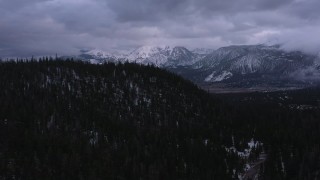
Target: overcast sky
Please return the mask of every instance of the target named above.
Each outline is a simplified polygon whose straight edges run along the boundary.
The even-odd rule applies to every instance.
[[[320,0],[314,0],[0,0],[0,57],[15,56],[47,55],[56,53],[63,54],[75,54],[81,49],[123,50],[144,45],[156,45],[185,46],[189,48],[202,47],[215,49],[222,46],[238,44],[281,43],[285,49],[296,49],[311,52],[320,51]]]

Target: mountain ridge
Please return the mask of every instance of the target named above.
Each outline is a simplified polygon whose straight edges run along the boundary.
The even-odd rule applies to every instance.
[[[270,84],[278,83],[278,85],[285,83],[291,83],[308,84],[317,83],[320,79],[320,60],[319,55],[306,54],[300,51],[286,51],[281,48],[281,45],[271,45],[259,44],[257,45],[234,45],[220,48],[216,50],[200,48],[191,50],[181,46],[172,47],[168,46],[142,46],[126,54],[108,53],[94,50],[85,52],[78,56],[84,60],[88,60],[92,63],[115,62],[133,62],[146,65],[151,64],[155,66],[167,69],[180,75],[198,84],[214,84],[218,83],[237,84],[236,86],[243,86],[244,82],[249,87],[255,86],[262,83]]]

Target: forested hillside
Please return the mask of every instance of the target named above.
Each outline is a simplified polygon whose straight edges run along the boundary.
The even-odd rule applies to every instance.
[[[234,153],[226,151],[226,147],[242,145],[247,148],[243,143],[250,141],[250,136],[240,136],[232,140],[231,119],[227,118],[228,109],[218,100],[198,88],[190,82],[159,68],[128,63],[96,65],[79,62],[57,60],[53,61],[5,62],[0,63],[0,179],[154,179],[229,179],[237,177],[243,170],[245,160]]]
[[[0,179],[177,179],[248,179],[252,178],[267,179],[319,179],[320,169],[320,92],[318,88],[293,91],[284,91],[269,93],[208,94],[190,82],[159,68],[128,63],[109,63],[98,65],[72,61],[48,60],[38,61],[13,61],[0,63]]]

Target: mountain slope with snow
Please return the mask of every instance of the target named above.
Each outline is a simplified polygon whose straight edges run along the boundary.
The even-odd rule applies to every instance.
[[[263,84],[290,82],[297,81],[305,83],[312,83],[320,79],[320,60],[319,56],[306,54],[299,51],[293,51],[289,52],[282,50],[279,45],[268,46],[266,45],[240,45],[224,47],[215,50],[200,48],[191,51],[184,47],[156,46],[142,46],[126,54],[105,52],[97,50],[83,51],[79,57],[86,59],[93,63],[102,63],[108,61],[133,62],[146,65],[150,64],[167,69],[183,76],[199,84],[206,83],[236,83],[241,86],[243,83],[247,84],[256,83],[254,84],[265,83]]]
[[[298,51],[288,52],[284,51],[278,46],[253,45],[249,46],[232,46],[220,48],[194,64],[190,68],[196,69],[203,74],[197,77],[197,81],[216,82],[215,79],[232,81],[231,75],[234,80],[251,76],[256,75],[258,79],[263,79],[267,77],[277,78],[281,79],[286,78],[297,79],[302,77],[293,77],[292,74],[298,74],[303,76],[303,73],[297,73],[316,66],[316,62],[318,61],[318,57],[313,55],[308,55]],[[228,71],[228,78],[217,78],[220,77],[224,77]],[[208,79],[214,79],[212,81]]]
[[[125,62],[125,61],[148,65],[146,64],[152,64],[159,67],[169,67],[184,66],[188,66],[193,64],[205,57],[205,54],[200,54],[189,51],[187,48],[178,46],[177,47],[163,46],[143,46],[136,49],[129,53],[125,54],[114,52],[111,53],[98,50],[82,51],[79,57],[83,59],[99,61],[99,62],[110,61],[118,61]]]
[[[172,48],[168,46],[159,47],[157,46],[142,46],[130,53],[126,58],[129,62],[134,62],[144,64],[153,64],[157,66],[161,66],[167,62],[171,51],[172,51]]]

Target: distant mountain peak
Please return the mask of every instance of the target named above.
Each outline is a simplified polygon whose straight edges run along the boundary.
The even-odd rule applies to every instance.
[[[164,57],[168,55],[168,51],[171,51],[171,48],[168,46],[142,46],[138,48],[130,53],[126,58],[127,59],[131,62],[135,61],[135,62],[139,63],[143,63],[146,60],[155,56],[158,56],[157,60],[159,60],[160,56]],[[161,63],[163,62],[158,62]]]

